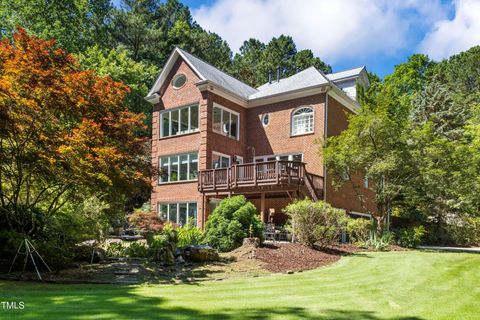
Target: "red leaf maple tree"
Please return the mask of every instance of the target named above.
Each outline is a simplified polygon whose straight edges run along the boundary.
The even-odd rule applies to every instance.
[[[0,217],[9,227],[27,234],[34,229],[34,225],[40,223],[32,212],[40,209],[46,218],[54,214],[67,202],[80,194],[125,194],[142,184],[149,184],[150,162],[146,138],[137,137],[136,132],[144,129],[143,116],[128,111],[123,104],[128,87],[107,77],[97,77],[93,71],[81,71],[73,56],[56,47],[54,40],[43,40],[29,35],[24,29],[18,28],[12,42],[5,40],[0,41]]]

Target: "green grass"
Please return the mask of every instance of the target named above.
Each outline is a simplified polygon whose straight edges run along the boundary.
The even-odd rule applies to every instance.
[[[291,275],[281,274],[261,277],[176,285],[127,286],[113,285],[59,285],[12,282],[0,282],[0,301],[25,301],[25,309],[21,311],[7,311],[0,309],[0,318],[59,319],[225,319],[366,319],[480,319],[480,254],[447,253],[411,251],[361,254],[343,258],[336,264],[316,270]]]

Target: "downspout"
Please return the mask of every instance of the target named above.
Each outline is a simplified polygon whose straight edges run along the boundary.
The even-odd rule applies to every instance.
[[[329,98],[328,91],[331,89],[330,86],[327,86],[325,92],[326,96],[324,112],[324,147],[326,146],[328,135],[328,131],[327,133],[328,127],[328,103],[329,101],[328,96]],[[326,201],[327,178],[327,168],[324,160],[323,158],[324,166],[323,164],[324,176],[324,181],[323,200]]]

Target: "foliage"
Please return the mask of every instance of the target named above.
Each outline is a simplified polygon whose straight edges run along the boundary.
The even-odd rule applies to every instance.
[[[175,229],[177,233],[177,246],[180,247],[185,247],[191,245],[197,245],[202,243],[203,242],[204,234],[202,230],[196,227],[192,224],[188,224],[183,226],[182,226]]]
[[[448,223],[445,227],[448,238],[447,242],[453,243],[459,245],[469,245],[480,246],[480,217],[468,217],[455,222]]]
[[[177,234],[172,224],[168,222],[164,227],[161,234],[152,234],[147,237],[147,241],[149,248],[149,256],[155,261],[162,261],[166,263],[170,264],[174,262],[174,258],[173,254],[176,248],[177,240],[178,242]]]
[[[151,105],[144,99],[148,92],[150,86],[153,82],[158,73],[158,67],[153,65],[135,61],[128,54],[127,50],[112,49],[109,51],[104,50],[96,45],[76,55],[80,66],[85,70],[94,70],[99,77],[109,76],[114,80],[127,85],[130,89],[125,98],[125,105],[129,111],[146,115],[144,123],[150,127],[152,119]],[[142,135],[150,136],[151,128],[142,132]]]
[[[67,227],[58,226],[58,230],[68,229],[70,215],[67,219],[61,211],[65,206],[78,204],[95,194],[103,197],[102,201],[110,201],[110,211],[115,203],[112,198],[118,199],[149,182],[149,160],[141,151],[147,141],[136,136],[135,131],[143,130],[142,117],[128,112],[122,105],[123,98],[128,91],[124,85],[113,81],[107,77],[99,77],[90,71],[80,71],[74,58],[60,49],[56,49],[53,42],[30,37],[22,28],[15,33],[13,44],[6,40],[0,41],[0,107],[4,125],[0,139],[0,208],[0,219],[3,228],[39,237],[48,233],[55,237],[54,226],[58,223],[67,223]]]
[[[338,241],[342,229],[344,229],[347,223],[347,216],[344,210],[334,208],[328,203],[321,201],[314,202],[308,199],[303,200],[298,200],[288,205],[283,211],[291,218],[294,233],[302,243],[312,247],[316,244],[324,246]]]
[[[421,244],[422,239],[426,233],[426,229],[421,225],[416,227],[410,228],[405,228],[400,230],[399,239],[399,244],[404,247],[411,248],[415,248],[419,245]]]
[[[298,51],[292,37],[282,35],[277,38],[272,38],[270,42],[266,45],[256,39],[251,38],[243,43],[239,53],[234,56],[232,67],[232,74],[249,85],[256,87],[266,83],[268,80],[269,72],[274,80],[277,75],[277,68],[280,68],[280,77],[287,77],[312,66],[323,72],[328,73],[332,71],[331,67],[313,55],[312,50],[304,50]]]
[[[361,95],[359,99],[362,103],[362,107],[358,115],[349,117],[349,127],[339,135],[329,138],[326,146],[321,152],[324,156],[326,164],[337,185],[350,184],[357,192],[358,198],[365,210],[370,211],[366,205],[363,193],[359,192],[360,182],[355,177],[362,173],[372,181],[372,188],[375,194],[376,211],[369,212],[375,218],[377,227],[377,235],[382,234],[387,213],[392,209],[394,202],[402,193],[402,183],[409,180],[416,175],[415,169],[408,145],[410,130],[408,126],[412,99],[421,88],[424,81],[430,77],[432,64],[427,57],[420,55],[413,55],[406,64],[397,66],[393,74],[386,77],[381,83],[375,81],[369,90]]]
[[[369,240],[372,229],[372,224],[370,220],[362,218],[356,218],[358,219],[349,218],[346,227],[347,232],[352,243],[364,243]]]
[[[253,236],[263,238],[263,224],[260,220],[256,212],[256,208],[252,203],[247,201],[245,197],[241,196],[235,196],[223,199],[210,215],[205,228],[205,242],[222,252],[230,251],[242,245],[243,239],[249,236],[248,232],[251,224],[253,231]]]
[[[144,243],[136,242],[132,242],[125,251],[128,256],[131,257],[135,257],[144,258],[148,257],[148,248]]]
[[[55,1],[33,0],[3,0],[0,9],[0,35],[11,37],[19,25],[25,28],[31,33],[36,35],[44,39],[56,39],[58,46],[71,52],[79,52],[95,44],[100,45],[106,45],[108,41],[107,25],[105,23],[108,19],[112,8],[111,1],[107,0],[73,0]]]
[[[131,213],[128,217],[128,221],[138,229],[142,234],[153,233],[160,233],[163,229],[165,225],[165,221],[162,220],[156,213],[152,212],[146,212],[138,209]]]
[[[127,247],[121,242],[111,242],[108,246],[106,252],[107,256],[112,257],[122,257],[126,256],[127,251]]]
[[[393,244],[395,240],[394,235],[395,234],[388,232],[386,232],[380,237],[374,234],[374,236],[367,240],[364,244],[365,247],[376,251],[384,251],[389,245]]]

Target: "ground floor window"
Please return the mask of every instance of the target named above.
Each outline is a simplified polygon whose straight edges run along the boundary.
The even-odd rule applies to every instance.
[[[197,202],[179,202],[177,203],[158,203],[158,214],[162,219],[176,223],[180,225],[185,225],[191,223],[196,226],[197,224]]]

